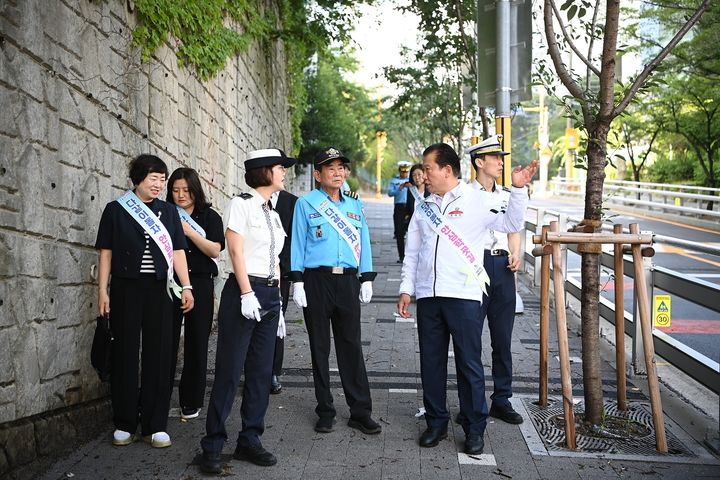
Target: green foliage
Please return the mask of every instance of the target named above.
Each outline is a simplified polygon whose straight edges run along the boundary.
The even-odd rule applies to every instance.
[[[476,43],[474,37],[475,2],[471,0],[462,0],[454,2],[446,2],[435,0],[412,0],[399,10],[416,14],[420,21],[420,46],[416,49],[403,51],[404,65],[385,68],[385,76],[401,93],[393,100],[391,110],[396,120],[404,124],[403,130],[412,130],[410,142],[405,143],[406,155],[417,156],[417,149],[413,143],[425,145],[450,139],[459,148],[464,127],[473,116],[474,107],[461,105],[463,85],[475,89],[476,67]]]
[[[661,183],[671,183],[692,184],[703,183],[696,180],[696,169],[698,169],[698,164],[694,156],[686,151],[679,151],[671,158],[666,155],[661,156],[646,169],[647,175],[646,174],[647,181]]]
[[[309,68],[305,78],[305,87],[308,93],[307,108],[301,126],[303,145],[298,158],[303,163],[310,163],[317,152],[331,146],[336,147],[354,162],[362,163],[367,157],[366,145],[374,136],[375,104],[365,89],[345,79],[346,74],[356,69],[356,61],[349,55],[336,50],[321,50],[317,55],[316,62]]]
[[[157,49],[172,38],[176,40],[178,62],[182,66],[192,66],[200,79],[206,81],[225,67],[228,58],[245,51],[253,40],[267,39],[273,31],[274,19],[272,15],[265,15],[260,11],[255,3],[248,0],[136,0],[135,4],[139,24],[132,34],[134,45],[140,47],[143,61],[148,61]]]
[[[334,42],[346,40],[352,24],[357,16],[357,7],[361,2],[346,0],[316,0],[312,3],[301,0],[272,0],[265,2],[246,0],[135,0],[138,25],[132,33],[134,45],[140,48],[142,61],[149,61],[158,48],[170,42],[176,50],[179,65],[191,69],[202,82],[212,78],[225,67],[228,59],[246,51],[253,42],[268,43],[278,39],[282,39],[287,59],[288,93],[294,152],[299,152],[301,144],[300,124],[305,112],[307,96],[303,79],[303,73],[313,52]]]

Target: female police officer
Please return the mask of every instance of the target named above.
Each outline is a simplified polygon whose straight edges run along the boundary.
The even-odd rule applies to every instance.
[[[263,448],[260,441],[264,428],[264,417],[268,406],[275,341],[280,321],[279,256],[285,236],[278,214],[272,210],[270,199],[272,193],[284,189],[285,169],[295,164],[295,159],[289,158],[279,149],[266,149],[250,152],[245,163],[245,181],[252,190],[232,199],[225,214],[226,238],[233,269],[222,292],[218,315],[218,336],[214,383],[209,404],[205,436],[201,442],[203,454],[200,469],[207,473],[221,473],[220,453],[227,438],[225,422],[230,413],[243,370],[245,375],[241,411],[242,429],[239,433],[234,458],[265,466],[274,465],[277,461],[274,455]]]
[[[98,288],[99,310],[101,315],[110,314],[110,323],[114,338],[112,351],[111,392],[114,425],[113,444],[119,446],[127,445],[133,442],[138,420],[145,440],[158,448],[171,446],[170,438],[166,431],[172,382],[170,377],[172,346],[172,313],[173,269],[180,279],[182,287],[181,308],[185,313],[194,307],[184,250],[186,243],[176,208],[158,198],[165,186],[168,166],[154,155],[140,155],[131,162],[129,172],[134,188],[106,206],[101,218],[95,247],[99,250]],[[138,359],[142,339],[140,391],[138,395]],[[112,281],[108,296],[108,285],[111,273]]]

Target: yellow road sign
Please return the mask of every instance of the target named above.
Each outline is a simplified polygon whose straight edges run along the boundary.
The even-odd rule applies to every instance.
[[[653,304],[653,327],[671,327],[671,295],[654,295]]]

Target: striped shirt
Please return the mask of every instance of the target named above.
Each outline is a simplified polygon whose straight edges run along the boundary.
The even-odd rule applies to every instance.
[[[156,273],[154,262],[150,249],[150,236],[144,230],[145,246],[141,262],[140,271],[141,275],[147,273],[152,274]]]

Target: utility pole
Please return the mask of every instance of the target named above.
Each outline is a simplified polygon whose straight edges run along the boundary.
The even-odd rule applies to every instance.
[[[504,151],[511,152],[511,126],[510,95],[512,90],[510,76],[511,63],[510,54],[511,47],[510,0],[497,0],[496,5],[496,20],[497,24],[496,43],[497,62],[496,121],[496,134],[502,135],[501,144]],[[503,175],[500,183],[505,186],[510,186],[511,155],[506,155],[504,159]]]

